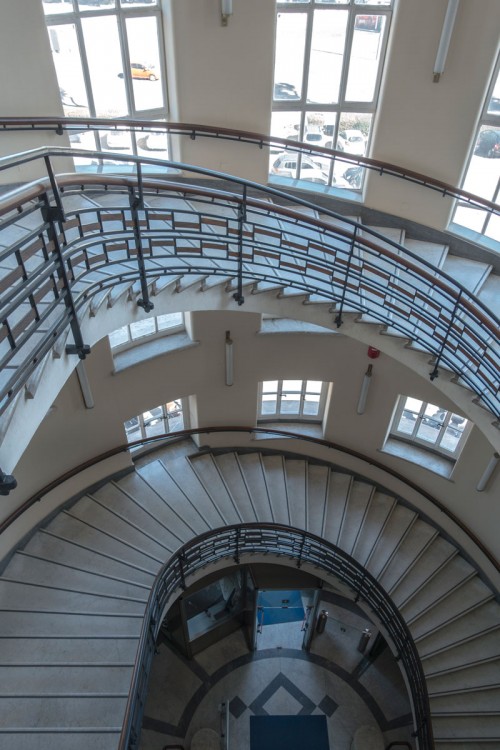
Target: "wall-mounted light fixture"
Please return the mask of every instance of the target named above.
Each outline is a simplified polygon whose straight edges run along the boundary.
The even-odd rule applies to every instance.
[[[483,474],[476,487],[476,491],[480,492],[484,491],[494,472],[497,465],[500,461],[500,454],[495,452],[491,458]]]
[[[371,382],[373,365],[370,363],[364,376],[360,392],[357,408],[357,414],[362,415],[365,410],[366,402]]]
[[[458,8],[459,0],[448,0],[448,5],[444,21],[433,72],[433,82],[439,82],[441,75],[444,71],[448,50],[452,34]]]
[[[222,26],[227,26],[229,18],[233,13],[233,4],[232,0],[221,0],[221,22]]]
[[[84,361],[79,361],[76,367],[76,372],[85,406],[88,409],[92,409],[94,406],[94,401],[90,385],[85,367]]]
[[[226,331],[225,346],[225,382],[226,386],[233,386],[233,342],[230,336],[230,331]]]

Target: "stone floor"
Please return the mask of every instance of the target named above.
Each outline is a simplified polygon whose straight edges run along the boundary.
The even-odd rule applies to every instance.
[[[141,737],[141,750],[161,750],[166,746],[189,749],[193,734],[205,726],[219,732],[224,725],[220,711],[221,704],[228,706],[229,750],[250,750],[250,715],[326,715],[331,750],[350,750],[354,732],[361,726],[378,726],[386,747],[391,741],[410,742],[413,748],[410,708],[402,676],[389,648],[385,646],[375,660],[367,658],[369,647],[363,656],[357,649],[360,634],[369,624],[374,638],[376,631],[352,602],[344,605],[329,600],[321,603],[330,613],[325,633],[314,636],[310,652],[288,646],[299,642],[294,631],[302,624],[270,625],[256,651],[250,652],[242,629],[234,632],[189,660],[175,652],[167,641],[160,642],[153,666]]]

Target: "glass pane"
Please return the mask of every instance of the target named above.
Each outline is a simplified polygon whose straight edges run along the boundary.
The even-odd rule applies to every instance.
[[[128,326],[123,326],[109,334],[109,340],[111,348],[116,347],[129,341],[129,335]]]
[[[101,150],[126,154],[133,154],[132,137],[130,131],[120,130],[111,130],[109,131],[99,131]]]
[[[339,128],[339,132],[337,140],[337,149],[345,152],[363,156],[366,152],[371,127],[372,115],[366,114],[342,113],[340,117]]]
[[[184,429],[184,424],[182,406],[181,401],[176,401],[178,400],[167,403],[166,408],[167,418],[168,432],[172,432]]]
[[[271,135],[280,138],[298,140],[300,127],[300,112],[272,112]],[[270,174],[279,174],[280,162],[276,164],[278,155],[284,154],[283,147],[277,144],[270,147],[270,164],[269,168]]]
[[[482,126],[478,135],[463,187],[463,189],[492,201],[500,176],[500,128],[494,128],[490,126]]]
[[[136,137],[137,149],[138,155],[152,158],[163,159],[168,159],[168,137],[166,131],[153,131],[151,132],[137,133]],[[147,171],[147,166],[145,168]]]
[[[263,393],[276,393],[278,388],[278,382],[279,381],[276,380],[272,381],[264,381],[263,384],[262,389]]]
[[[322,389],[323,384],[322,381],[307,381],[306,386],[306,392],[309,394],[313,393],[314,394],[320,394]]]
[[[141,431],[140,427],[139,418],[136,416],[125,422],[124,426],[128,442],[132,442],[141,438]]]
[[[389,6],[392,2],[392,0],[371,0],[371,5],[372,4]],[[363,5],[368,3],[370,0],[355,0],[355,4],[359,4]]]
[[[303,412],[304,416],[317,416],[319,412],[319,403],[320,399],[319,395],[310,394],[306,394],[304,401],[303,408]]]
[[[294,394],[294,395],[283,393],[280,404],[280,414],[286,415],[295,414],[299,414],[300,408],[301,399]]]
[[[236,571],[212,583],[185,599],[184,604],[186,614],[189,639],[192,640],[202,635],[206,632],[236,616],[242,610],[244,602],[243,589],[243,571]]]
[[[487,109],[488,113],[500,114],[500,70],[499,70],[490,101],[489,101]]]
[[[127,8],[131,7],[136,7],[149,5],[149,6],[153,4],[157,6],[157,0],[120,0],[121,6]]]
[[[58,81],[60,94],[65,116],[70,117],[89,117],[88,100],[82,70],[79,47],[74,23],[47,27]]]
[[[372,102],[374,98],[378,71],[381,58],[383,32],[387,17],[380,15],[356,15],[349,67],[346,95],[346,101]]]
[[[130,324],[131,336],[132,340],[145,336],[150,335],[156,332],[155,319],[154,317],[145,320],[134,322]]]
[[[115,0],[78,0],[79,10],[84,11],[108,11],[115,7]]]
[[[408,435],[412,435],[416,426],[416,421],[422,406],[422,401],[410,397],[406,397],[403,409],[399,422],[396,427],[397,431]]]
[[[314,12],[314,20],[311,47],[307,100],[311,102],[334,103],[338,101],[348,16],[348,11],[319,10]]]
[[[43,9],[46,15],[53,15],[62,13],[73,12],[73,5],[72,0],[43,0]]]
[[[456,210],[453,220],[456,223],[477,232],[481,233],[483,229],[485,220],[488,216],[487,212],[465,206],[459,206]]]
[[[154,408],[147,412],[143,413],[144,427],[146,436],[150,437],[164,433],[166,431],[164,422],[163,407],[159,406]]]
[[[491,215],[485,232],[485,236],[492,238],[498,242],[500,237],[500,217]]]
[[[99,147],[96,141],[96,133],[92,131],[79,132],[70,134],[70,143],[72,148],[76,150],[81,150],[98,151]],[[74,162],[79,172],[88,169],[94,171],[99,162],[96,158],[87,158],[78,156],[74,156]]]
[[[467,424],[467,420],[459,415],[451,414],[449,422],[440,442],[440,447],[452,453],[456,451],[463,434],[464,429]]]
[[[276,394],[263,394],[262,399],[261,410],[261,414],[264,415],[276,414],[277,404],[277,399]]]
[[[96,111],[96,116],[109,118],[123,116],[129,114],[128,110],[120,45],[117,24],[116,16],[104,16],[96,18],[82,18],[82,25],[91,80],[92,90]]]
[[[304,132],[302,136],[303,141],[312,146],[320,146],[326,148],[333,148],[333,140],[336,118],[336,113],[316,112],[308,112],[305,116]]]
[[[160,61],[158,39],[157,17],[127,18],[126,23],[128,44],[135,105],[137,111],[154,109],[163,107],[163,96],[160,78]]]
[[[294,98],[301,97],[306,25],[307,16],[303,13],[283,14],[278,13],[277,22],[275,64],[275,93],[284,92],[288,86],[292,86],[289,90]]]
[[[419,426],[417,432],[416,437],[430,443],[436,443],[447,412],[433,404],[427,404]]]
[[[351,1],[349,0],[316,0],[316,4],[342,5],[346,5]]]
[[[299,380],[284,380],[282,386],[282,392],[301,392],[303,383],[303,381]]]
[[[164,330],[170,328],[179,326],[183,324],[183,313],[174,313],[170,314],[161,315],[157,317],[157,326],[158,330]]]

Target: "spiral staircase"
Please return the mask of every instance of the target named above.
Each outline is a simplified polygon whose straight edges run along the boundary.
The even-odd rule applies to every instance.
[[[261,521],[288,525],[317,534],[344,550],[373,574],[396,603],[410,629],[424,667],[430,699],[435,746],[440,750],[481,750],[500,746],[500,611],[498,593],[450,538],[410,505],[362,477],[322,463],[290,455],[253,450],[199,451],[189,442],[137,465],[135,471],[92,490],[55,514],[12,555],[0,578],[0,641],[2,673],[0,748],[46,749],[117,749],[147,597],[157,571],[179,546],[207,530],[234,523]],[[352,336],[382,336],[380,346],[427,374],[431,367],[456,388],[456,399],[494,441],[498,441],[498,318],[500,314],[500,277],[490,264],[451,254],[444,242],[429,242],[391,226],[369,226],[298,199],[292,207],[274,191],[233,193],[217,189],[151,179],[87,175],[61,177],[49,187],[42,183],[19,191],[2,204],[0,267],[3,327],[0,342],[3,440],[9,439],[11,416],[30,399],[41,397],[44,381],[57,376],[58,363],[76,354],[85,356],[88,323],[121,300],[150,312],[154,299],[173,294],[215,294],[223,309],[263,295],[290,307],[315,306],[327,325],[343,325]]]

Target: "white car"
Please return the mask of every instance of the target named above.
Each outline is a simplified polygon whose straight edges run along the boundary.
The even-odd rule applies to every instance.
[[[361,131],[356,129],[347,129],[339,133],[337,144],[337,150],[364,156],[366,149],[367,139]]]
[[[320,161],[313,160],[310,156],[303,153],[301,163],[300,176],[297,175],[297,170],[298,154],[282,153],[274,162],[271,169],[271,173],[278,175],[325,185],[329,184],[329,169]],[[341,177],[332,174],[332,186],[343,188],[350,188],[349,183]]]

